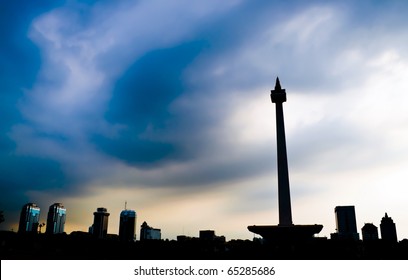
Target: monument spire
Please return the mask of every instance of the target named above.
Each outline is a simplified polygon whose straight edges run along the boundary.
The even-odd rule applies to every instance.
[[[280,81],[278,76],[276,79],[275,88],[275,92],[277,90],[281,90],[281,86]]]

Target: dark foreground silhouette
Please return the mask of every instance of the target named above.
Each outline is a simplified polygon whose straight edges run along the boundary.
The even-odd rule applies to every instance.
[[[383,259],[408,259],[408,239],[397,242],[387,242],[383,240],[366,241],[340,240],[330,240],[323,238],[317,238],[304,242],[270,242],[266,245],[260,240],[233,240],[226,242],[219,240],[201,240],[197,238],[186,238],[178,240],[149,240],[133,242],[122,242],[115,235],[104,239],[97,239],[85,232],[75,232],[70,234],[48,235],[43,234],[23,235],[3,230],[0,234],[0,259],[33,259],[44,260],[48,259],[69,260],[103,259],[107,260],[144,259],[159,259],[163,260],[192,259],[200,260],[211,259],[272,259],[289,260],[293,259],[308,260],[318,260],[323,259],[334,260]]]

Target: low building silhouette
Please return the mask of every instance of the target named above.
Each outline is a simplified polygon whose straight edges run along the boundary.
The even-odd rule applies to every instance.
[[[141,241],[146,240],[160,240],[161,238],[161,229],[158,229],[150,227],[146,222],[147,221],[144,221],[141,226],[140,235],[140,239]]]
[[[193,237],[184,235],[180,235],[176,236],[177,243],[178,242],[184,242],[193,240],[197,240],[197,237]]]
[[[370,223],[365,223],[365,224],[362,228],[362,235],[363,241],[376,240],[380,239],[379,238],[378,233],[378,229],[374,224]]]
[[[90,233],[77,231],[69,234],[20,234],[10,231],[0,231],[0,259],[49,260],[65,260],[69,259],[76,260],[166,260],[239,260],[342,260],[408,260],[408,239],[396,243],[377,240],[370,242],[365,242],[361,240],[335,240],[320,238],[316,238],[307,242],[283,243],[264,243],[259,240],[231,240],[227,242],[222,242],[201,240],[196,237],[188,238],[180,237],[180,240],[148,240],[132,242],[121,242],[116,234],[108,234],[105,239],[95,238]]]
[[[225,242],[226,240],[225,236],[216,236],[215,231],[213,230],[200,230],[199,233],[199,239],[203,241],[212,241]]]

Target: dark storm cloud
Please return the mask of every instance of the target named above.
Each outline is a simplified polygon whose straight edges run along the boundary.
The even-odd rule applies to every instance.
[[[92,138],[100,150],[129,164],[139,167],[152,167],[173,161],[187,160],[198,156],[201,152],[217,145],[217,141],[208,142],[207,132],[220,124],[216,123],[228,113],[229,107],[221,108],[222,104],[192,104],[191,108],[184,108],[175,112],[170,109],[174,101],[181,97],[195,93],[223,101],[219,93],[224,90],[252,88],[262,77],[257,77],[252,68],[234,68],[228,77],[213,77],[209,74],[218,62],[222,63],[234,57],[256,33],[254,29],[271,15],[279,11],[273,10],[270,2],[263,2],[258,5],[244,4],[234,9],[225,17],[210,16],[205,26],[199,27],[192,40],[169,48],[152,50],[136,60],[115,84],[106,117],[109,123],[120,127],[116,134],[105,137],[99,135]],[[199,97],[194,103],[200,103]],[[174,135],[183,135],[183,137],[174,137]],[[230,175],[234,172],[225,172]]]
[[[152,187],[159,186],[163,186],[172,187],[176,189],[183,189],[192,192],[201,192],[205,189],[208,190],[220,187],[220,184],[233,184],[265,173],[275,169],[276,164],[274,151],[269,144],[259,146],[256,148],[247,147],[244,151],[238,151],[233,147],[226,147],[222,150],[214,147],[206,154],[195,160],[183,161],[183,166],[180,168],[175,168],[167,170],[166,168],[160,169],[150,175],[143,177],[143,183]]]
[[[7,40],[3,41],[1,61],[5,74],[7,69],[9,75],[2,75],[2,96],[4,106],[2,128],[1,148],[3,153],[1,173],[8,179],[3,181],[2,188],[8,195],[3,197],[12,197],[11,192],[18,193],[21,197],[28,190],[41,190],[65,187],[67,194],[75,186],[89,182],[98,174],[99,168],[95,162],[87,163],[85,170],[83,157],[93,156],[92,152],[84,151],[90,147],[77,141],[75,137],[82,139],[89,133],[80,130],[86,122],[91,128],[93,118],[84,113],[94,110],[90,105],[88,110],[78,111],[72,110],[77,115],[66,114],[67,105],[60,108],[53,105],[53,101],[63,90],[64,83],[73,71],[65,61],[60,59],[58,51],[66,51],[58,46],[60,38],[64,44],[65,37],[69,40],[67,56],[75,53],[77,39],[80,44],[81,36],[76,37],[74,33],[80,33],[82,28],[94,31],[89,15],[92,11],[82,6],[77,6],[82,12],[76,13],[69,9],[52,10],[51,4],[44,6],[30,6],[15,2],[3,10],[8,15],[1,18],[4,22],[2,32]],[[185,134],[188,139],[198,139],[198,130],[205,131],[207,127],[202,125],[208,117],[204,113],[208,108],[201,108],[202,112],[193,117],[188,115],[168,113],[170,104],[188,90],[183,77],[184,71],[207,46],[206,38],[181,42],[172,47],[149,50],[134,63],[115,84],[106,117],[108,125],[121,127],[113,137],[96,133],[90,129],[93,142],[99,150],[132,165],[143,167],[189,156],[184,146],[185,140],[167,139],[169,134]],[[110,69],[116,65],[101,65],[107,68],[100,69],[109,76]],[[61,24],[61,21],[75,19],[75,25]],[[201,146],[193,144],[189,151],[198,151]],[[119,43],[118,51],[123,52],[132,46],[121,47]],[[116,58],[115,48],[109,54]],[[31,26],[31,38],[27,37]],[[216,115],[209,118],[216,121]],[[22,17],[12,17],[18,13]],[[88,19],[82,21],[81,15]],[[91,3],[93,1],[77,1]]]
[[[16,208],[15,201],[26,202],[25,190],[46,189],[64,183],[63,175],[56,162],[49,160],[14,155],[15,144],[9,137],[9,132],[13,124],[23,121],[17,105],[25,90],[31,87],[34,83],[41,64],[40,51],[27,36],[29,26],[35,17],[54,6],[59,4],[63,1],[2,1],[0,5],[0,36],[1,40],[0,49],[0,135],[0,207],[4,209]]]
[[[20,157],[10,156],[2,160],[1,169],[1,173],[8,175],[1,178],[1,186],[7,186],[9,190],[41,190],[59,187],[63,187],[68,182],[60,168],[59,163],[48,160],[30,157],[18,156]]]
[[[47,6],[37,6],[37,3],[22,1],[3,1],[0,5],[0,36],[1,40],[0,49],[0,104],[1,120],[0,125],[1,133],[1,142],[3,143],[8,141],[6,132],[12,124],[20,120],[20,114],[16,106],[19,99],[23,94],[23,90],[31,87],[35,81],[36,76],[41,64],[39,50],[27,36],[28,29],[33,18],[47,8]],[[5,146],[1,145],[0,148]]]
[[[140,58],[130,67],[116,83],[106,116],[109,123],[118,124],[123,127],[113,139],[99,137],[95,137],[95,141],[101,150],[130,164],[138,166],[142,166],[173,157],[179,157],[184,152],[174,143],[170,143],[160,139],[147,139],[143,136],[148,129],[161,130],[167,129],[168,121],[171,116],[168,110],[169,105],[187,89],[183,81],[183,72],[206,45],[206,42],[192,42],[171,48],[151,51]]]
[[[120,128],[114,133],[109,135],[93,133],[92,139],[99,151],[137,167],[153,167],[174,161],[190,159],[218,149],[218,140],[208,136],[207,132],[217,127],[220,120],[228,113],[229,107],[222,108],[223,104],[208,103],[201,106],[194,103],[191,108],[170,112],[170,106],[180,97],[195,92],[206,95],[210,98],[220,99],[220,92],[235,89],[245,90],[271,79],[268,73],[261,73],[256,65],[247,60],[240,60],[240,53],[260,47],[253,45],[253,41],[260,44],[258,31],[272,27],[284,17],[282,12],[291,5],[279,6],[268,0],[255,5],[248,2],[234,8],[225,16],[208,17],[205,25],[199,27],[188,43],[182,41],[171,47],[149,50],[132,64],[114,84],[111,99],[105,116],[109,125]],[[34,110],[29,112],[34,120],[40,117],[47,118],[44,114],[54,115],[60,123],[60,128],[70,129],[79,122],[84,123],[90,119],[77,117],[74,124],[70,118],[66,119],[41,96],[43,91],[40,87],[33,100],[28,99]],[[54,120],[50,119],[45,124],[37,123],[33,135],[44,143],[52,142],[57,145],[72,146],[75,141],[61,141],[60,135],[64,130],[52,132]],[[47,62],[51,69],[46,75],[47,79],[40,78],[41,84],[48,85],[58,83],[57,92],[70,72],[66,65],[57,60]],[[209,168],[201,165],[203,171],[201,175],[211,182],[233,179],[235,175],[232,168]],[[75,25],[58,25],[55,31],[63,38],[88,27],[87,24],[96,23],[90,20],[83,26],[76,23],[82,17],[80,12],[75,18]],[[277,70],[276,65],[285,65],[278,56],[272,55],[268,49],[265,57],[273,56],[268,62],[273,70]],[[124,52],[132,46],[122,46],[107,53],[115,59],[117,52]],[[211,74],[220,65],[226,69],[223,75],[215,76]],[[105,73],[116,65],[102,65]],[[304,68],[294,65],[298,72],[305,73]],[[286,53],[292,52],[291,45],[286,45]],[[61,11],[57,14],[63,19],[67,19]],[[116,64],[114,59],[105,57],[112,64]],[[88,19],[90,9],[83,16]],[[196,172],[197,184],[201,181]],[[234,166],[236,164],[225,162],[224,164]],[[185,180],[194,185],[194,180]],[[286,44],[294,44],[290,39]],[[27,75],[32,79],[36,75]],[[73,148],[64,150],[72,152]],[[76,50],[70,47],[69,52]],[[82,112],[76,112],[80,117]],[[220,170],[225,170],[221,176]],[[52,91],[48,96],[53,97]],[[273,33],[273,37],[280,35]],[[300,56],[298,60],[302,66]],[[46,127],[51,124],[51,128]]]

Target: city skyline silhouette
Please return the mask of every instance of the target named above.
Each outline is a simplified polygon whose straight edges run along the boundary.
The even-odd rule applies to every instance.
[[[254,236],[253,242],[259,239],[262,244],[306,244],[321,239],[327,241],[327,237],[322,238],[318,236],[323,226],[317,224],[301,225],[293,223],[290,197],[289,174],[287,155],[283,107],[283,103],[287,101],[286,90],[281,87],[280,81],[277,76],[274,90],[271,90],[271,100],[276,106],[277,167],[278,177],[278,203],[279,223],[275,225],[253,225],[247,227],[249,231],[258,234],[261,238]],[[123,242],[137,242],[136,233],[137,215],[136,211],[127,208],[127,200],[120,214],[119,234],[108,234],[109,216],[108,208],[98,207],[94,213],[94,220],[87,232],[73,230],[72,234],[79,234],[101,240],[117,238]],[[40,222],[40,209],[36,203],[28,203],[23,206],[21,211],[18,232],[23,238],[25,234],[42,234],[41,227],[46,226],[46,232],[47,236],[66,234],[64,230],[66,218],[66,210],[62,203],[54,203],[49,208],[46,224]],[[335,232],[331,233],[330,238],[335,241],[360,241],[359,234],[357,227],[355,206],[336,206],[334,210],[335,214],[336,228]],[[396,225],[386,212],[380,223],[381,240],[394,244],[398,244]],[[161,230],[149,226],[145,220],[140,227],[140,241],[153,240],[161,240]],[[379,242],[378,228],[373,223],[365,223],[361,230],[362,242]],[[215,230],[199,230],[199,240],[215,241],[220,239],[215,234]],[[183,234],[177,236],[177,240],[182,244],[187,240],[196,239],[196,237],[187,236]],[[226,239],[223,235],[220,244],[225,243]],[[404,238],[402,242],[408,243],[408,239]]]
[[[51,205],[47,215],[47,223],[41,222],[39,215],[41,211],[37,204],[33,203],[26,203],[22,208],[20,215],[20,220],[17,232],[21,233],[38,234],[43,234],[41,226],[46,226],[51,228],[44,233],[48,235],[57,235],[62,233],[67,234],[64,229],[66,218],[66,208],[60,203],[55,203]],[[397,230],[392,218],[386,213],[376,227],[373,223],[365,223],[361,230],[357,228],[354,206],[349,206],[336,206],[334,209],[336,226],[336,230],[330,236],[331,239],[338,239],[337,235],[343,231],[342,227],[339,223],[338,209],[345,208],[352,208],[352,220],[349,218],[341,218],[341,220],[345,220],[347,224],[351,222],[353,228],[351,232],[353,233],[353,237],[347,237],[347,239],[364,240],[364,228],[368,225],[376,228],[375,239],[380,239],[391,240],[395,242],[401,241],[408,238],[397,239]],[[94,219],[87,232],[76,230],[71,232],[80,232],[87,233],[98,238],[104,239],[108,236],[107,227],[110,214],[107,208],[102,207],[98,207],[94,213]],[[130,228],[127,226],[123,229],[126,241],[136,241],[137,214],[135,210],[125,208],[120,213],[120,222],[118,226],[118,234],[108,233],[112,236],[118,236],[121,240],[121,229],[123,225],[122,217],[126,216],[133,217]],[[103,235],[94,229],[95,223],[99,223],[97,218],[98,214],[102,214],[107,217],[105,223]],[[50,210],[56,206],[62,207],[63,211],[62,226],[60,221],[57,227],[51,225],[62,218],[51,218],[54,210]],[[392,223],[391,234],[389,231],[382,228],[384,223],[387,224]],[[145,227],[157,230],[148,226],[146,221],[140,224],[140,228]],[[193,237],[197,236],[186,236],[183,231],[182,234],[177,235],[177,240],[179,236]],[[28,211],[30,207],[34,207],[35,215],[32,215],[32,210]],[[261,233],[253,237],[259,239],[263,237]],[[313,234],[313,238],[320,238],[317,232]],[[4,222],[4,216],[1,212],[1,223]],[[161,233],[158,238],[152,238],[162,240]],[[378,228],[380,228],[381,236],[378,233]],[[129,238],[129,228],[132,233]],[[27,216],[32,216],[36,218],[27,218]],[[360,232],[363,237],[360,238]],[[279,234],[276,239],[279,240]],[[125,218],[125,222],[129,219]],[[9,231],[14,233],[14,230]],[[395,236],[395,238],[388,236]],[[162,229],[156,229],[159,231]]]
[[[404,238],[399,244],[395,223],[387,214],[382,218],[380,226],[381,238],[379,238],[378,229],[373,223],[365,223],[361,230],[361,241],[357,228],[355,206],[338,206],[334,207],[336,226],[336,231],[330,234],[330,242],[327,237],[322,238],[317,235],[324,226],[316,224],[301,225],[293,223],[292,218],[290,195],[289,176],[283,108],[283,103],[287,101],[286,90],[282,88],[277,76],[274,90],[271,91],[271,100],[276,106],[276,120],[277,154],[279,225],[253,225],[247,227],[249,231],[261,237],[254,237],[250,246],[252,253],[257,252],[258,256],[274,256],[278,258],[304,258],[308,259],[321,258],[344,258],[348,259],[369,258],[405,258],[408,254],[408,239]],[[150,227],[145,220],[140,226],[139,242],[143,242],[147,246],[142,246],[139,253],[139,257],[146,254],[152,250],[157,251],[160,257],[165,247],[176,255],[170,258],[184,257],[184,249],[193,254],[197,258],[205,258],[204,251],[210,250],[212,258],[219,258],[221,253],[231,251],[227,257],[234,258],[248,257],[252,258],[240,243],[226,247],[233,242],[249,242],[249,240],[233,239],[227,243],[226,236],[216,236],[215,230],[199,230],[199,238],[182,234],[177,236],[177,244],[168,248],[168,244],[158,243],[145,243],[162,241],[161,229]],[[120,212],[119,234],[108,234],[109,217],[110,213],[106,207],[98,207],[94,213],[94,220],[88,231],[73,231],[69,236],[77,236],[75,243],[96,240],[102,241],[107,240],[124,242],[128,247],[116,245],[107,247],[108,243],[101,243],[98,247],[107,248],[108,255],[100,255],[114,258],[114,250],[127,257],[136,257],[133,252],[137,239],[137,212],[128,208],[125,200],[124,209]],[[42,236],[41,227],[46,226],[46,233],[49,239],[54,239],[53,235],[57,237],[59,247],[66,243],[64,229],[66,218],[66,209],[62,203],[54,203],[49,208],[46,224],[40,222],[40,209],[36,203],[27,203],[21,209],[18,233],[22,243],[27,237]],[[2,236],[3,247],[7,248],[10,252],[17,251],[11,241],[6,236]],[[77,258],[82,254],[63,249],[57,249],[64,252],[62,258],[66,253],[68,258]],[[347,248],[348,253],[336,251],[339,245]],[[47,240],[29,240],[28,246],[32,242],[41,244]],[[18,253],[11,253],[11,257],[19,257]],[[122,249],[112,249],[117,246]],[[98,255],[91,255],[94,259]],[[30,254],[28,249],[25,254]],[[361,250],[365,253],[357,253]],[[167,243],[171,240],[166,239]]]
[[[67,210],[65,232],[87,231],[93,222],[93,213],[99,207],[107,208],[110,214],[107,233],[117,234],[124,201],[138,214],[138,221],[162,229],[162,238],[173,240],[179,235],[196,236],[201,229],[211,229],[229,239],[253,240],[254,235],[246,229],[248,225],[279,224],[276,162],[275,113],[268,95],[278,74],[290,96],[290,102],[285,103],[285,122],[291,190],[292,219],[295,224],[319,224],[324,226],[319,236],[328,238],[336,230],[334,207],[354,205],[358,232],[368,222],[378,227],[386,212],[395,222],[400,240],[408,236],[406,185],[408,162],[408,115],[406,111],[408,58],[405,48],[408,3],[358,3],[341,1],[305,3],[298,1],[285,3],[244,1],[240,2],[170,3],[120,1],[123,4],[88,1],[47,1],[35,4],[17,0],[1,6],[0,88],[0,208],[6,220],[0,224],[0,230],[17,232],[21,208],[25,203],[36,203],[41,209],[40,223],[46,224],[48,206],[60,201]]]
[[[216,234],[214,230],[199,230],[199,236],[178,235],[177,240],[161,239],[161,229],[150,227],[145,220],[140,227],[140,238],[136,241],[136,220],[137,216],[134,211],[125,208],[121,213],[121,221],[119,227],[119,234],[107,234],[106,228],[110,214],[106,208],[100,207],[94,213],[94,221],[88,232],[74,231],[69,234],[59,231],[49,231],[49,225],[56,221],[58,226],[53,229],[60,228],[59,221],[65,221],[65,217],[59,218],[52,214],[65,209],[61,203],[55,203],[49,207],[47,231],[43,234],[38,219],[40,209],[35,203],[28,203],[22,207],[19,229],[18,233],[10,231],[0,231],[1,255],[2,260],[34,259],[41,260],[51,259],[56,260],[85,260],[89,259],[114,260],[118,259],[171,260],[243,259],[252,260],[272,259],[289,260],[356,260],[360,259],[373,260],[396,260],[408,258],[408,238],[398,241],[395,224],[387,214],[382,218],[380,226],[381,238],[379,238],[377,227],[370,223],[366,223],[362,229],[362,239],[360,241],[356,226],[354,206],[335,206],[337,232],[331,234],[331,238],[313,237],[309,236],[310,225],[253,226],[254,230],[262,230],[261,234],[264,238],[255,238],[251,240],[234,239],[227,241],[225,236]]]

